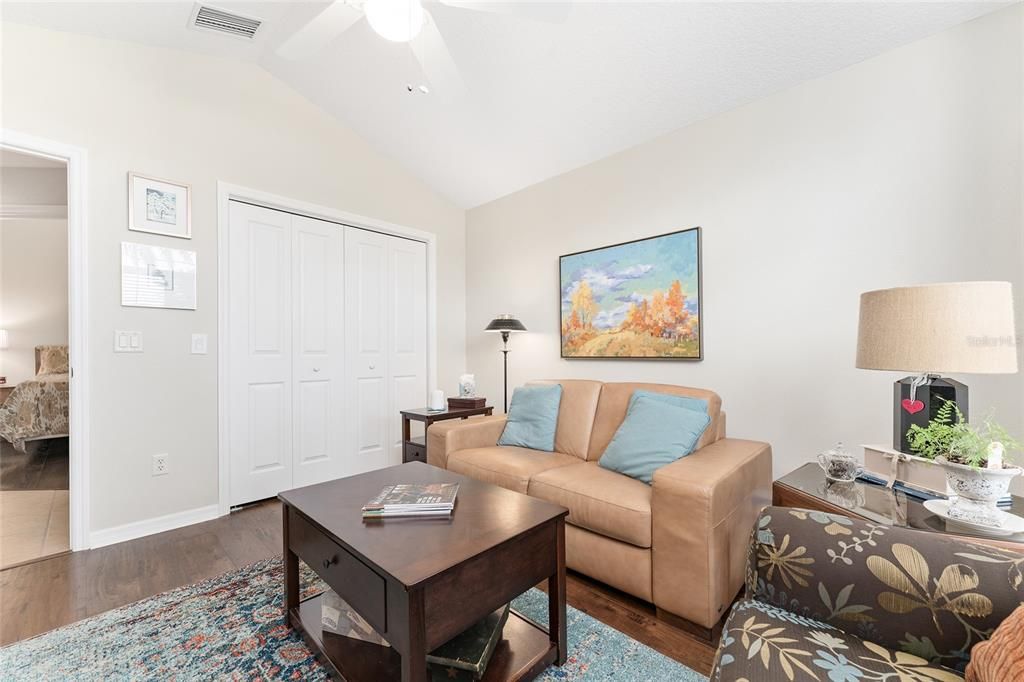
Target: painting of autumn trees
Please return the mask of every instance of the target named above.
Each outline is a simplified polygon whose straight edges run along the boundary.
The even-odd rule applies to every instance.
[[[563,357],[654,357],[701,358],[699,287],[699,227],[689,230],[565,256],[560,259],[561,297],[561,344]]]

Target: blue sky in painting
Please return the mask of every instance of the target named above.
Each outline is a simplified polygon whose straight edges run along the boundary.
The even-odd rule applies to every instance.
[[[604,329],[615,327],[621,323],[631,303],[651,297],[655,291],[666,292],[673,281],[679,279],[687,299],[687,308],[698,315],[697,230],[691,230],[670,235],[565,257],[561,258],[561,310],[566,316],[571,310],[571,296],[583,280],[590,286],[599,311],[594,322],[596,327]]]

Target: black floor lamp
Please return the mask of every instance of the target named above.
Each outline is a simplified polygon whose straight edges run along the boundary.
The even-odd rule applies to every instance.
[[[512,315],[508,314],[504,314],[497,317],[490,322],[484,330],[488,332],[500,332],[502,337],[503,345],[502,349],[504,366],[504,412],[507,413],[508,409],[508,395],[507,391],[508,377],[508,352],[509,354],[508,342],[510,333],[515,332],[523,332],[527,331],[524,325]]]

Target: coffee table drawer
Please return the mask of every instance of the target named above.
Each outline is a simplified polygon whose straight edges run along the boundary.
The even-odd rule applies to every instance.
[[[386,584],[383,578],[350,553],[321,532],[293,508],[289,508],[288,530],[289,534],[289,548],[322,577],[327,584],[345,600],[376,629],[381,633],[386,632]]]

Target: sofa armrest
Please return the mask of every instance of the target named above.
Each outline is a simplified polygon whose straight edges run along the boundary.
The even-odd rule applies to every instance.
[[[746,561],[751,529],[760,509],[771,502],[772,460],[770,445],[761,442],[724,438],[656,471],[653,478],[652,504],[653,595],[656,606],[707,628],[713,627],[726,611],[744,583]]]
[[[1024,588],[1024,554],[940,533],[895,527],[830,513],[781,507],[767,507],[758,518],[750,549],[747,596],[822,622],[855,635],[864,636],[884,647],[921,656],[936,664],[961,669],[973,644],[988,637],[993,629],[1019,605]]]
[[[472,417],[465,420],[449,420],[432,424],[427,431],[427,463],[442,468],[447,468],[447,459],[452,452],[472,448],[495,446],[504,428],[507,418],[503,415]]]

